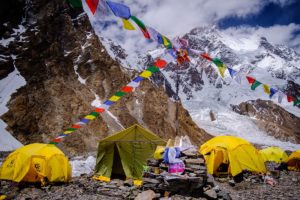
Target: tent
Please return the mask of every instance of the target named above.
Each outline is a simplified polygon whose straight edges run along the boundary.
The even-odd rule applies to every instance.
[[[286,161],[288,157],[286,153],[281,149],[278,147],[273,146],[260,150],[259,152],[261,155],[264,161],[265,162],[269,161],[279,163],[285,162]]]
[[[110,181],[111,176],[114,175],[122,176],[127,178],[131,178],[138,181],[142,179],[143,166],[146,165],[146,161],[148,158],[152,158],[155,150],[158,145],[165,145],[165,141],[160,138],[156,135],[136,124],[124,130],[113,135],[109,136],[105,138],[100,141],[98,147],[98,151],[95,170],[95,179],[103,181]]]
[[[258,151],[255,147],[245,140],[237,137],[231,136],[217,136],[208,141],[201,146],[199,152],[203,154],[206,161],[208,173],[218,175],[219,171],[231,173],[232,177],[240,173],[244,170],[248,170],[254,172],[267,172],[262,158]]]
[[[68,160],[65,156],[63,152],[58,149],[55,145],[49,144],[34,143],[19,148],[10,154],[8,156],[4,161],[0,169],[0,180],[9,180],[17,182],[40,182],[44,183],[45,179],[51,182],[66,182],[70,180],[71,176],[71,168]]]
[[[293,152],[288,158],[286,162],[287,162],[288,168],[290,170],[296,171],[300,171],[300,150],[297,150]]]

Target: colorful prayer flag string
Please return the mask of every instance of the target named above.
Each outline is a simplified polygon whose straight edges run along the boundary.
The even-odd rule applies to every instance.
[[[91,121],[95,120],[99,115],[99,114],[104,112],[104,111],[109,109],[110,106],[114,104],[118,101],[126,94],[133,91],[134,89],[135,88],[139,86],[139,82],[147,78],[149,78],[154,74],[162,69],[166,66],[167,62],[163,60],[159,59],[158,59],[150,66],[132,81],[122,88],[111,97],[107,100],[99,107],[98,107],[93,111],[87,115],[83,117],[80,121],[74,124],[69,128],[68,128],[62,133],[61,133],[49,143],[52,144],[56,145],[60,142],[61,142],[63,138],[72,133],[80,128],[84,125],[86,125]]]
[[[249,76],[246,76],[246,78],[248,82],[251,86],[251,90],[254,90],[261,85],[262,85],[265,93],[269,95],[270,99],[277,93],[278,93],[278,102],[281,103],[284,95],[285,96],[287,97],[287,102],[293,102],[293,105],[296,106],[300,105],[300,100],[291,96],[287,95],[281,91],[279,90],[277,90],[267,85],[260,82],[254,78]],[[221,76],[224,78],[224,73],[227,68],[232,79],[234,79],[239,83],[241,83],[241,80],[240,73],[236,71],[231,68],[225,66],[224,64],[220,59],[216,58],[212,58],[206,53],[202,53],[204,54],[200,54],[201,57],[214,63],[218,68]]]

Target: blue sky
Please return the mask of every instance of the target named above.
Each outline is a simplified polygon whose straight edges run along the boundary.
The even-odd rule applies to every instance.
[[[287,25],[291,23],[300,24],[300,0],[296,0],[298,1],[291,1],[291,3],[290,4],[282,5],[271,2],[264,6],[262,10],[259,13],[253,14],[243,18],[232,16],[230,16],[226,17],[218,22],[218,24],[222,29],[234,26],[239,26],[243,25],[256,26],[269,27],[275,25]]]
[[[237,36],[242,35],[243,37],[254,34],[265,37],[273,44],[283,44],[295,49],[300,53],[300,0],[208,0],[118,0],[112,0],[112,1],[127,4],[130,8],[132,14],[138,16],[145,24],[154,28],[163,34],[171,38],[176,36],[185,34],[195,27],[208,26],[217,26],[223,31]],[[146,44],[139,31],[133,32],[121,30],[122,25],[115,16],[102,16],[101,19],[105,20],[117,21],[118,25],[111,25],[104,31],[100,27],[98,30],[102,36],[118,41],[125,49],[136,49],[137,46],[144,46],[139,44]]]

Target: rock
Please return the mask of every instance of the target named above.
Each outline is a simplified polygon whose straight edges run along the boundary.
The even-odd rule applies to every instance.
[[[141,193],[139,193],[135,199],[136,200],[151,200],[156,198],[156,194],[155,192],[151,190],[146,190],[148,191],[144,191]]]
[[[184,161],[188,164],[204,164],[204,159],[200,158],[196,158],[198,159],[185,159]]]
[[[188,149],[181,152],[181,153],[186,156],[191,157],[197,157],[199,154],[197,150],[195,149]]]
[[[206,175],[207,171],[205,170],[197,170],[193,172],[198,176]]]
[[[233,180],[229,180],[228,183],[230,186],[234,187],[235,185],[235,181]]]
[[[118,187],[115,185],[106,185],[104,186],[105,188],[114,189]]]
[[[215,181],[213,176],[211,174],[207,174],[207,185],[214,186],[215,185]]]
[[[217,194],[214,189],[210,189],[206,191],[205,190],[204,195],[211,199],[217,199],[218,195],[217,197]]]
[[[222,190],[221,190],[217,193],[217,197],[220,198],[222,198],[224,200],[231,200],[232,199],[230,195],[226,192]]]
[[[146,184],[147,183],[159,184],[161,182],[159,180],[155,179],[147,178],[143,178],[143,182]]]
[[[124,186],[128,186],[129,187],[133,186],[133,180],[131,179],[127,179],[129,180],[124,181]]]
[[[147,190],[143,192],[138,194],[136,198],[133,199],[135,200],[151,200],[156,198],[156,196],[155,192],[152,191],[154,190]]]
[[[118,179],[113,179],[115,180],[110,181],[110,184],[113,184],[119,187],[122,186],[123,186],[124,182],[122,180]]]
[[[186,164],[186,168],[189,168],[193,170],[206,170],[206,167],[201,165],[193,164]]]
[[[198,176],[194,173],[189,173],[188,175],[191,177],[195,177]]]

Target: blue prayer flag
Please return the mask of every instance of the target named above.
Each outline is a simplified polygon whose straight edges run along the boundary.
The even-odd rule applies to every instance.
[[[143,80],[145,78],[143,78],[139,76],[134,79],[132,80],[135,82],[139,82]]]
[[[272,98],[272,96],[278,91],[273,88],[270,88],[270,93],[269,97]]]
[[[238,72],[236,71],[231,68],[227,67],[227,69],[228,69],[230,74],[233,79],[236,74]]]
[[[109,105],[109,106],[115,103],[115,102],[108,100],[107,99],[104,103],[105,105]]]
[[[125,19],[129,19],[131,16],[130,8],[123,4],[113,2],[109,1],[106,1],[108,5],[114,14],[115,16],[120,17]]]
[[[82,122],[86,124],[90,121],[89,120],[84,118],[79,121]]]

